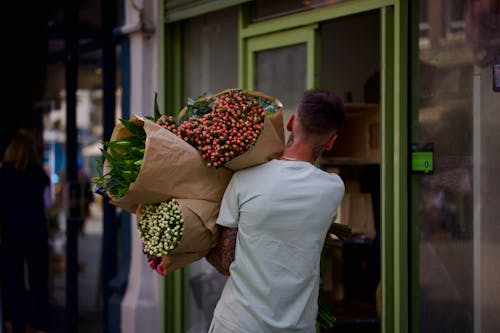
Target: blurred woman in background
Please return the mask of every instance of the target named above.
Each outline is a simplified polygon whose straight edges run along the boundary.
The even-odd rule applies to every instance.
[[[37,332],[46,332],[48,328],[48,293],[49,257],[48,232],[46,220],[44,195],[50,184],[49,179],[40,162],[36,149],[34,138],[27,130],[20,130],[13,138],[6,150],[3,162],[0,168],[0,240],[2,299],[7,332],[24,333],[28,325]]]

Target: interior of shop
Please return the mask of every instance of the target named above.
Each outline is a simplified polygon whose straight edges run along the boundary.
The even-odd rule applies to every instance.
[[[336,221],[351,226],[352,236],[346,239],[328,238],[324,256],[322,286],[325,301],[331,306],[331,310],[337,320],[333,332],[380,332],[380,160],[380,140],[381,136],[380,117],[380,20],[378,11],[364,14],[348,17],[323,23],[320,27],[322,55],[320,78],[322,88],[334,91],[344,99],[345,105],[346,119],[340,131],[338,140],[332,150],[321,162],[321,166],[325,171],[338,173],[344,181],[346,192],[338,213]]]

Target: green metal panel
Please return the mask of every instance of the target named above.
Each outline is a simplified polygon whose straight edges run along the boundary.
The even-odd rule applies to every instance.
[[[305,43],[307,48],[307,77],[306,88],[310,89],[315,86],[315,77],[314,75],[317,68],[315,61],[318,59],[316,55],[315,41],[317,40],[316,35],[317,24],[313,24],[305,27],[278,32],[273,34],[254,37],[247,40],[245,45],[246,55],[245,59],[246,63],[246,69],[244,87],[248,89],[254,89],[255,60],[254,53],[258,51]]]
[[[166,44],[162,61],[164,62],[164,70],[165,80],[163,84],[165,96],[165,113],[170,115],[177,116],[182,106],[182,58],[181,54],[182,50],[181,31],[181,23],[175,23],[166,25],[165,32],[165,44]]]
[[[170,23],[201,15],[218,10],[237,5],[250,1],[251,0],[215,0],[211,1],[203,0],[170,0],[166,2],[166,6],[165,11],[160,11],[165,14],[165,22]]]
[[[383,313],[382,328],[383,332],[408,332],[408,302],[409,298],[408,281],[408,253],[407,178],[407,80],[407,6],[405,1],[396,1],[393,7],[382,8],[382,82],[382,138],[382,164],[381,168],[382,206],[382,274],[383,296]]]
[[[394,77],[393,68],[394,56],[392,51],[394,47],[394,43],[392,33],[394,12],[392,7],[390,8],[383,8],[381,11],[381,57],[382,61],[381,66],[381,127],[382,131],[381,138],[381,208],[381,245],[382,267],[381,271],[382,285],[382,332],[395,332],[391,313],[394,313],[394,305],[391,287],[394,283],[393,268],[393,262],[389,258],[393,258],[393,252],[392,241],[394,233],[392,227],[394,219],[391,203],[395,200],[392,189],[392,174],[394,174],[394,168],[392,162],[394,137],[390,134],[393,126],[393,118],[389,111],[394,109],[393,102],[393,92],[392,87],[394,84],[393,75]]]
[[[310,10],[295,14],[257,23],[249,24],[240,31],[240,37],[244,38],[271,33],[281,30],[295,28],[299,26],[314,24],[321,21],[337,18],[381,8],[394,4],[394,0],[351,0],[317,9]]]
[[[182,106],[182,59],[181,54],[182,50],[181,37],[181,23],[174,23],[163,26],[160,32],[164,46],[160,46],[161,58],[161,75],[162,81],[160,84],[161,89],[162,112],[170,115],[177,116]],[[163,309],[163,333],[183,333],[187,330],[189,318],[189,297],[185,297],[185,293],[189,291],[188,285],[185,280],[185,277],[188,273],[186,267],[169,274],[164,278]]]
[[[395,45],[394,50],[395,54],[394,61],[395,70],[394,83],[394,116],[394,133],[395,137],[394,156],[395,179],[394,194],[397,199],[394,203],[394,216],[399,223],[395,223],[394,247],[395,251],[395,288],[394,292],[395,304],[395,327],[398,332],[408,332],[409,270],[408,261],[409,257],[408,230],[408,137],[408,64],[408,0],[399,0],[394,4],[395,12],[394,23]]]
[[[189,316],[187,310],[189,311],[188,301],[190,297],[186,297],[186,291],[189,291],[188,285],[185,278],[188,274],[187,269],[179,269],[169,274],[164,278],[165,290],[165,297],[164,322],[163,333],[183,333],[187,331],[189,322]]]

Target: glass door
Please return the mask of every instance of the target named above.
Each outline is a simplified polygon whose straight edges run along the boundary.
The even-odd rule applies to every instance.
[[[418,259],[415,264],[419,272],[417,278],[420,314],[415,321],[414,332],[500,332],[500,286],[498,256],[500,246],[499,209],[500,188],[498,178],[500,142],[499,128],[500,82],[500,0],[474,1],[441,1],[421,0],[414,9],[414,15],[418,21],[418,34],[415,41],[416,56],[414,64],[419,83],[414,87],[415,105],[411,126],[414,152],[411,177],[413,240]],[[425,159],[431,162],[427,168],[422,164]]]
[[[337,222],[348,225],[352,228],[352,236],[344,239],[333,238],[327,240],[324,260],[323,285],[324,299],[331,307],[332,314],[338,319],[331,332],[381,332],[381,326],[381,220],[380,201],[381,195],[380,178],[381,149],[380,74],[381,63],[380,50],[381,41],[380,11],[370,11],[364,13],[326,21],[320,23],[321,41],[321,62],[319,74],[320,87],[335,92],[344,99],[346,119],[339,132],[339,136],[331,152],[322,159],[322,167],[325,171],[339,173],[345,184],[345,196],[339,208]]]

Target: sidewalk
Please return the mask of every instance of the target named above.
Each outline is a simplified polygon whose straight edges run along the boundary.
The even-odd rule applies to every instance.
[[[78,284],[78,333],[95,333],[102,332],[101,318],[102,314],[102,306],[100,282],[100,269],[102,229],[102,212],[99,203],[94,203],[91,207],[91,217],[87,219],[83,235],[79,235],[78,244],[78,261],[79,265]],[[53,265],[51,272],[50,307],[49,328],[49,333],[65,333],[65,295],[66,291],[65,286],[65,258],[62,257],[57,265]]]

